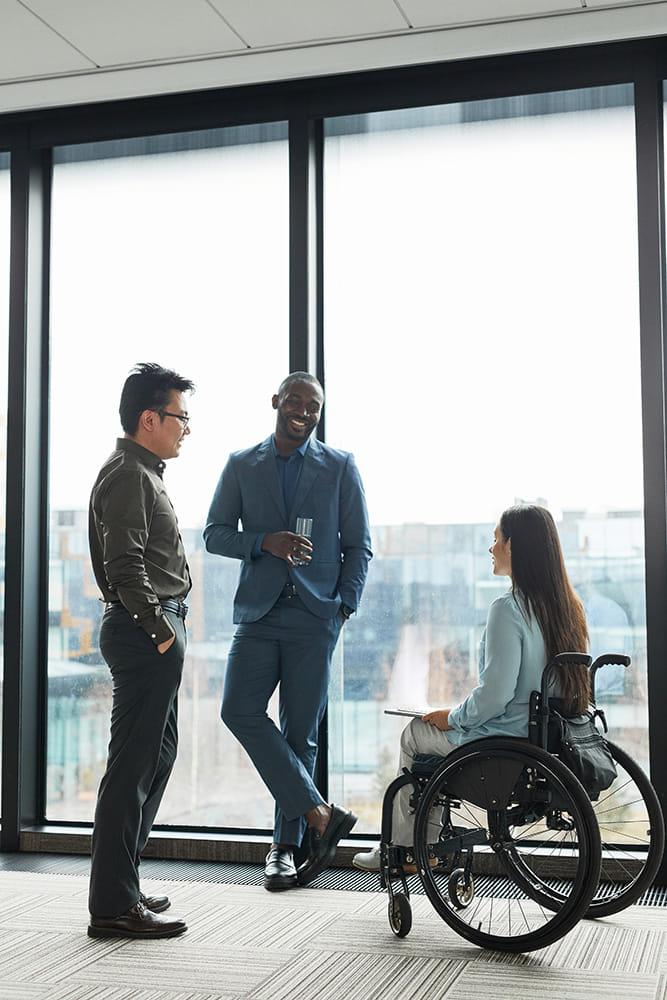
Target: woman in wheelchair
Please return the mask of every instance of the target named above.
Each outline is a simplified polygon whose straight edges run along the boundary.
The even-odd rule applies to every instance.
[[[411,767],[415,753],[445,756],[461,744],[491,736],[528,737],[530,692],[539,689],[544,665],[560,651],[587,649],[588,633],[583,607],[569,582],[554,519],[544,507],[525,504],[505,509],[494,531],[494,541],[490,548],[494,576],[510,576],[511,588],[491,604],[480,646],[478,685],[464,701],[455,707],[429,711],[420,719],[413,719],[402,732],[399,771]],[[558,694],[566,711],[586,710],[589,699],[589,680],[586,665],[570,665],[560,671]],[[406,784],[395,796],[393,814],[393,844],[412,848],[414,817],[410,805],[411,788]],[[380,847],[355,855],[353,864],[364,871],[380,870]],[[433,823],[432,840],[438,839],[439,826]]]

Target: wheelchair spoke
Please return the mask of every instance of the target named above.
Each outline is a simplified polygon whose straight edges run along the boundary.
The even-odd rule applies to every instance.
[[[593,805],[602,836],[602,859],[601,876],[604,881],[591,903],[588,915],[598,917],[615,913],[636,901],[652,882],[661,861],[664,845],[664,824],[661,809],[655,793],[647,777],[635,760],[621,748],[609,741],[607,745],[615,762],[618,774],[617,778]]]
[[[599,837],[590,801],[559,760],[524,741],[496,738],[483,741],[484,751],[471,744],[449,755],[425,787],[417,808],[414,848],[424,888],[439,914],[461,935],[483,946],[508,951],[524,951],[546,946],[567,931],[584,912],[596,888],[599,869]],[[425,839],[437,805],[445,801],[448,822],[438,843],[430,847]],[[430,850],[442,860],[434,870],[428,864]],[[501,794],[493,785],[500,783]]]

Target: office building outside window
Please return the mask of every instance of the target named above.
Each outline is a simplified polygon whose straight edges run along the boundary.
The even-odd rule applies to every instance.
[[[648,766],[642,453],[637,260],[636,173],[632,87],[618,86],[328,119],[325,124],[325,346],[328,442],[353,450],[366,486],[375,553],[360,614],[345,632],[340,733],[344,741],[336,782],[359,817],[358,832],[378,831],[382,790],[395,771],[401,722],[383,710],[400,706],[423,710],[457,704],[473,689],[477,676],[478,648],[489,605],[510,583],[493,576],[488,550],[499,513],[518,500],[547,505],[557,520],[570,578],[585,604],[593,654],[611,650],[632,655],[631,669],[607,668],[599,676],[599,693],[615,740]]]
[[[270,827],[272,804],[249,761],[219,717],[223,678],[232,632],[232,603],[239,563],[205,554],[201,533],[215,485],[228,453],[266,437],[272,425],[271,397],[288,368],[288,189],[286,125],[275,124],[56,149],[53,183],[52,310],[47,819],[87,822],[93,818],[96,790],[106,761],[111,682],[97,645],[102,608],[87,553],[87,500],[97,471],[122,434],[117,409],[123,382],[135,363],[153,361],[175,369],[196,383],[197,391],[188,401],[192,427],[179,459],[167,464],[165,482],[179,520],[194,582],[188,619],[189,644],[181,692],[179,758],[157,820],[165,824],[246,827]]]

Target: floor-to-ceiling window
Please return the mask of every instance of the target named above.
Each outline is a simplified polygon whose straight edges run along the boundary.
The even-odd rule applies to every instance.
[[[19,237],[12,258],[13,287],[30,302],[24,331],[33,375],[40,349],[40,294],[50,294],[50,384],[48,450],[48,676],[45,814],[41,802],[41,662],[37,651],[21,652],[19,635],[36,602],[37,560],[9,550],[26,614],[7,617],[7,650],[17,649],[4,699],[21,724],[21,745],[38,754],[21,776],[6,754],[7,802],[19,801],[23,824],[91,820],[108,737],[110,683],[96,643],[102,610],[88,560],[87,507],[91,483],[119,434],[118,398],[131,366],[150,359],[175,368],[198,384],[190,405],[192,434],[165,474],[192,567],[190,644],[182,691],[179,758],[158,821],[179,826],[271,829],[273,802],[240,747],[218,719],[238,564],[205,554],[200,532],[226,454],[265,438],[275,425],[270,396],[291,366],[325,373],[325,441],[354,452],[367,489],[375,555],[360,612],[342,631],[330,692],[328,762],[329,796],[361,815],[355,832],[377,833],[382,789],[395,769],[400,722],[384,714],[385,707],[449,705],[465,696],[475,682],[478,645],[489,604],[506,584],[492,575],[487,551],[498,514],[517,499],[543,501],[556,516],[572,580],[585,602],[594,653],[610,648],[632,654],[630,671],[604,671],[599,686],[614,738],[644,764],[648,762],[645,563],[648,571],[652,704],[661,673],[660,628],[655,628],[656,550],[643,540],[660,519],[659,469],[643,495],[638,302],[641,289],[645,470],[657,469],[655,443],[661,436],[658,308],[646,322],[646,293],[660,299],[644,250],[660,255],[657,233],[646,236],[646,163],[655,163],[655,104],[645,63],[637,80],[638,154],[631,85],[575,89],[594,79],[630,80],[636,65],[621,53],[555,55],[546,74],[536,60],[476,61],[474,81],[443,65],[376,76],[228,92],[46,113],[22,131],[13,119],[0,141],[16,148],[15,236],[24,214],[32,226],[29,249],[38,252],[41,198],[52,208],[43,261],[50,265],[50,286],[41,286],[39,252],[25,254]],[[25,452],[30,510],[9,509],[8,538],[42,538],[36,515],[44,465],[34,420]],[[0,318],[0,355],[9,295],[9,156],[0,154]],[[18,309],[10,384],[18,418],[24,382]],[[663,753],[656,752],[657,712],[651,717],[654,779],[664,793]],[[324,131],[323,232],[319,228],[320,122]],[[637,252],[637,164],[639,172],[641,258]],[[8,373],[0,364],[0,422]],[[33,416],[37,380],[31,378],[27,404]],[[660,217],[652,187],[651,218]],[[453,103],[472,94],[490,99]]]
[[[549,506],[557,521],[570,576],[586,607],[593,653],[610,650],[632,654],[632,669],[601,672],[598,689],[616,740],[643,762],[648,759],[635,146],[632,87],[618,86],[327,119],[325,126],[324,304],[328,442],[354,452],[366,487],[376,550],[360,612],[344,634],[344,799],[361,816],[360,831],[378,830],[380,792],[395,769],[401,721],[384,714],[385,707],[443,707],[460,701],[475,685],[478,646],[489,602],[509,584],[492,576],[488,549],[499,513],[519,499]]]
[[[117,407],[123,382],[135,363],[155,360],[194,380],[198,389],[189,402],[192,429],[179,460],[169,464],[164,477],[180,523],[194,581],[188,620],[189,645],[180,703],[181,738],[178,762],[157,820],[168,824],[269,828],[273,804],[245,755],[219,718],[222,683],[232,632],[232,600],[239,564],[205,554],[201,534],[214,488],[228,453],[259,441],[272,430],[271,397],[288,368],[288,168],[286,124],[274,124],[55,149],[54,155],[51,274],[51,351],[50,512],[47,817],[52,820],[92,820],[96,789],[105,764],[110,700],[109,676],[96,644],[102,610],[87,553],[87,503],[94,476],[121,433]]]

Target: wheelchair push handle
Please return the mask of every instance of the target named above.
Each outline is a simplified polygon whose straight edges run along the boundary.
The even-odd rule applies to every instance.
[[[548,704],[548,690],[552,675],[556,672],[559,667],[569,665],[583,665],[590,669],[593,658],[587,654],[575,652],[566,652],[557,655],[552,658],[544,669],[542,676],[541,689],[541,698],[543,706]]]
[[[595,677],[598,670],[607,665],[616,665],[629,667],[631,663],[631,657],[623,654],[605,653],[597,657],[590,667],[590,691],[592,704],[595,705],[596,701],[595,694]]]

